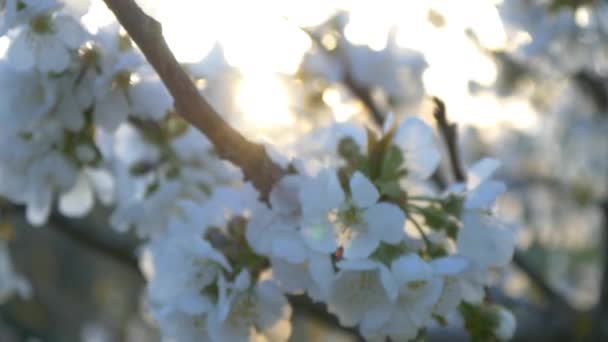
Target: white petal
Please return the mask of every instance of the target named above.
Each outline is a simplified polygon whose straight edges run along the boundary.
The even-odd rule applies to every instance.
[[[353,201],[357,207],[362,208],[366,208],[376,203],[379,197],[379,194],[376,188],[367,177],[357,170],[352,176],[350,180],[350,188],[352,196]]]
[[[255,325],[259,332],[264,334],[269,341],[286,341],[291,333],[291,325],[289,319],[291,318],[292,308],[280,291],[277,286],[268,281],[263,281],[256,286],[256,295],[258,299],[256,302],[256,312]]]
[[[358,271],[369,270],[377,269],[379,266],[379,262],[368,259],[350,260],[345,260],[340,260],[337,264],[338,268],[346,270]]]
[[[61,72],[66,70],[70,62],[70,55],[65,46],[54,36],[48,36],[50,37],[38,38],[34,53],[35,52],[36,64],[40,71],[45,72]]]
[[[68,192],[60,196],[59,205],[59,209],[61,213],[69,217],[81,217],[87,214],[93,206],[94,200],[92,189],[85,173],[81,172],[77,179],[77,180],[72,189]]]
[[[99,199],[104,205],[108,205],[112,203],[115,193],[115,188],[114,179],[110,173],[105,170],[101,169],[87,169],[87,174],[90,179],[92,184]]]
[[[287,232],[282,234],[278,234],[272,243],[272,252],[273,256],[284,259],[293,264],[297,264],[302,263],[306,260],[308,249],[304,242],[298,235],[296,231],[292,232]]]
[[[295,216],[297,212],[301,210],[298,194],[302,180],[300,176],[285,176],[275,185],[270,194],[270,201],[272,210],[280,213],[286,216]]]
[[[363,216],[368,225],[369,232],[378,239],[388,243],[395,244],[401,241],[405,236],[404,228],[405,220],[405,215],[400,208],[393,204],[381,202],[365,210]]]
[[[265,205],[261,205],[255,209],[254,213],[248,222],[245,232],[245,236],[250,247],[258,254],[267,254],[271,252],[272,244],[273,240],[268,235],[269,231],[276,220],[276,218],[270,210]]]
[[[433,271],[430,265],[420,258],[420,256],[414,253],[411,253],[394,260],[391,265],[392,272],[398,283],[401,285],[411,282],[420,281],[425,281],[430,279]]]
[[[501,341],[507,341],[512,339],[516,329],[517,323],[516,319],[512,313],[508,310],[502,307],[498,307],[498,326],[494,330],[496,337]]]
[[[376,237],[369,234],[360,234],[345,243],[344,248],[344,257],[348,259],[358,259],[367,258],[379,245],[379,241]]]
[[[50,213],[52,197],[51,189],[47,186],[41,189],[34,194],[30,199],[27,204],[26,215],[29,223],[35,226],[39,226],[45,223]]]
[[[386,266],[380,264],[380,278],[383,286],[388,296],[391,301],[395,301],[398,295],[399,291],[399,286],[395,278],[391,272],[390,272]]]
[[[480,213],[466,212],[463,216],[463,226],[458,233],[457,240],[457,245],[458,253],[470,259],[482,267],[499,267],[507,265],[513,256],[515,244],[515,238],[513,230],[506,226],[495,218]]]
[[[77,17],[83,16],[83,15],[87,13],[91,5],[91,0],[62,0],[66,5],[66,7],[62,9],[67,12],[71,15]]]
[[[53,24],[57,32],[55,33],[64,44],[68,47],[73,49],[77,49],[84,42],[86,38],[85,33],[82,27],[76,20],[69,16],[57,16]]]
[[[506,190],[505,184],[497,181],[488,180],[485,181],[468,193],[464,205],[464,209],[488,209],[493,206],[499,196],[503,194]]]
[[[234,287],[237,289],[245,290],[244,289],[248,288],[251,283],[251,278],[250,274],[246,268],[239,273],[234,281]]]
[[[305,216],[321,215],[331,209],[340,207],[344,201],[344,191],[343,191],[335,171],[327,170],[323,170],[314,178],[306,180],[300,190],[299,196],[303,211]]]
[[[337,234],[334,226],[328,222],[312,222],[302,226],[300,233],[309,247],[314,250],[323,253],[333,253],[337,248]]]
[[[164,85],[159,81],[145,80],[133,85],[129,90],[133,106],[133,113],[141,116],[147,118],[158,120],[162,118],[167,114],[168,110],[172,108],[173,104],[172,98]]]
[[[282,289],[287,293],[294,294],[301,294],[309,287],[312,280],[305,264],[292,264],[282,259],[276,258],[271,258],[272,272],[272,279],[276,280],[280,284]]]
[[[24,71],[33,69],[35,63],[35,59],[33,50],[29,43],[28,44],[27,30],[23,30],[19,35],[15,37],[8,49],[7,54],[7,59],[9,62],[15,69]]]
[[[81,111],[76,98],[73,94],[68,94],[63,96],[59,102],[58,106],[56,110],[60,116],[63,126],[68,129],[72,131],[78,131],[83,127],[84,123],[84,116]]]
[[[470,167],[467,171],[467,189],[473,189],[486,180],[490,178],[501,165],[500,161],[493,159],[489,158],[485,158],[480,160]]]
[[[432,260],[431,263],[433,270],[439,274],[446,276],[454,276],[463,272],[469,266],[469,262],[463,257],[453,255]]]
[[[106,97],[99,99],[95,102],[94,115],[95,123],[100,125],[105,130],[109,132],[115,131],[118,127],[127,117],[129,107],[125,96],[117,90],[108,93]]]
[[[427,179],[434,171],[438,167],[441,156],[440,152],[435,142],[432,129],[423,121],[414,117],[410,117],[403,121],[398,127],[394,137],[394,143],[404,151],[405,164],[410,176],[419,179]]]
[[[329,292],[330,288],[335,276],[333,266],[330,257],[325,255],[318,254],[314,254],[309,261],[310,274],[312,278],[319,287],[324,298]]]

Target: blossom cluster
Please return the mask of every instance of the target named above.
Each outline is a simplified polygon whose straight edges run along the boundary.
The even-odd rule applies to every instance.
[[[458,322],[485,307],[485,287],[490,285],[493,274],[508,265],[514,252],[514,228],[492,213],[495,201],[505,190],[504,184],[491,178],[500,164],[494,159],[483,159],[468,169],[468,182],[455,184],[443,193],[436,193],[422,185],[437,168],[440,157],[431,129],[419,119],[411,118],[388,130],[379,138],[371,132],[363,147],[349,134],[341,137],[335,159],[343,162],[338,166],[316,162],[314,153],[306,160],[292,160],[290,165],[296,172],[281,179],[272,190],[268,203],[258,201],[255,191],[247,185],[241,189],[218,189],[219,202],[213,198],[200,205],[190,202],[182,204],[182,217],[171,221],[167,231],[148,245],[143,264],[150,279],[149,296],[151,306],[165,334],[178,340],[252,340],[259,338],[282,340],[289,335],[290,306],[284,296],[306,294],[314,301],[324,303],[344,326],[358,326],[364,338],[382,340],[388,336],[396,340],[412,340],[424,329],[440,323]],[[507,338],[513,333],[514,320],[508,311],[491,307],[495,315],[486,316],[494,337]]]
[[[115,22],[92,33],[77,20],[87,6],[77,1],[37,0],[1,1],[2,20],[0,30],[10,41],[5,58],[0,61],[0,144],[11,148],[0,148],[0,180],[0,195],[25,206],[30,224],[44,225],[57,199],[58,211],[69,217],[86,216],[97,200],[114,208],[109,222],[119,231],[133,230],[147,242],[140,262],[149,282],[147,293],[150,310],[165,336],[179,341],[210,340],[215,341],[288,340],[292,310],[287,296],[304,294],[321,303],[345,326],[357,326],[364,338],[409,340],[436,324],[458,323],[483,319],[485,329],[470,333],[505,340],[513,333],[514,321],[508,312],[485,302],[485,287],[491,284],[492,276],[508,265],[514,251],[514,228],[494,213],[495,200],[506,190],[504,184],[492,178],[500,162],[484,158],[468,169],[466,182],[454,184],[441,193],[428,180],[437,170],[441,157],[432,129],[419,119],[410,117],[393,126],[389,121],[383,132],[365,131],[356,125],[334,124],[305,136],[285,148],[294,159],[268,148],[275,161],[292,171],[274,186],[267,202],[260,201],[258,192],[244,180],[239,170],[218,158],[207,138],[185,124],[173,110],[168,91]],[[330,137],[319,142],[319,134]]]

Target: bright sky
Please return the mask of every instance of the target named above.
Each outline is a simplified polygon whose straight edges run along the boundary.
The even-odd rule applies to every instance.
[[[297,26],[317,25],[331,16],[338,9],[349,10],[350,20],[345,29],[346,38],[353,44],[364,45],[378,51],[386,48],[386,39],[390,29],[395,30],[398,47],[414,49],[423,53],[429,65],[422,77],[427,94],[439,96],[447,103],[453,120],[486,128],[505,123],[521,129],[530,129],[536,126],[536,114],[525,99],[500,100],[488,93],[469,94],[469,85],[472,80],[481,85],[491,85],[496,79],[497,69],[491,58],[480,51],[464,33],[467,29],[473,32],[482,45],[492,49],[512,49],[514,42],[508,40],[496,8],[498,1],[478,0],[461,0],[402,1],[398,0],[355,1],[340,0],[299,2],[274,0],[244,1],[139,0],[147,10],[163,23],[163,31],[176,56],[183,62],[196,62],[205,57],[218,42],[222,48],[227,62],[241,71],[243,78],[236,85],[238,97],[237,103],[245,115],[245,122],[256,129],[285,128],[296,124],[287,91],[278,76],[282,74],[291,75],[296,72],[303,56],[311,46],[311,41]],[[333,109],[336,121],[344,121],[349,119],[361,109],[348,102],[334,89],[328,89],[323,95],[323,101]],[[94,0],[91,10],[84,18],[86,25],[92,30],[111,21],[112,17],[101,0]],[[441,14],[443,25],[437,28],[429,20],[430,13]]]

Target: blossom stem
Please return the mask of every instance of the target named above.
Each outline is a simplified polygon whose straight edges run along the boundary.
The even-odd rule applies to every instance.
[[[444,199],[424,196],[410,196],[406,199],[413,201],[417,201],[434,202],[442,202],[443,200]]]
[[[430,249],[432,245],[431,241],[428,238],[421,225],[410,215],[409,216],[408,214],[407,219],[412,222],[420,234],[426,245],[428,249]]]

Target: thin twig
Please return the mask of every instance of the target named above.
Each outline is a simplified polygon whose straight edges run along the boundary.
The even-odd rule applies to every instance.
[[[353,95],[361,101],[371,115],[374,122],[378,127],[382,127],[384,120],[384,115],[382,111],[378,106],[373,99],[369,88],[359,84],[354,75],[352,63],[344,49],[340,44],[337,45],[335,51],[331,51],[325,47],[318,36],[311,32],[310,30],[300,27],[301,30],[308,35],[317,48],[329,58],[331,58],[333,53],[339,58],[342,68],[342,74],[341,81]]]
[[[446,109],[444,102],[437,97],[433,97],[432,99],[435,105],[435,109],[433,114],[437,124],[438,129],[448,149],[451,169],[456,181],[461,182],[466,181],[466,175],[463,170],[460,161],[457,125],[448,121]]]
[[[224,120],[201,95],[191,79],[181,67],[163,38],[161,24],[143,11],[134,0],[103,0],[154,68],[173,97],[177,113],[207,136],[214,146],[220,157],[233,163],[241,169],[246,179],[250,180],[259,191],[262,199],[266,199],[272,187],[286,172],[271,160],[262,145],[253,143],[227,124]]]

